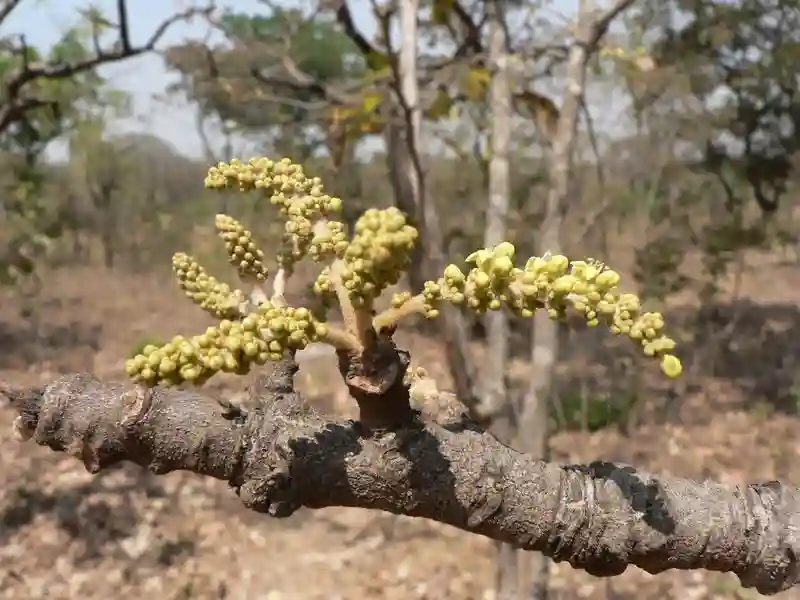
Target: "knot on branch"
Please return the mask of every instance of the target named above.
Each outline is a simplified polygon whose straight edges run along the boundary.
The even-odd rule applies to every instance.
[[[281,396],[294,393],[294,378],[299,369],[295,356],[296,352],[292,351],[280,361],[269,362],[265,367],[265,372],[256,379],[248,388],[248,394],[251,407],[255,410],[265,412],[267,406],[276,400]]]
[[[361,450],[355,425],[328,423],[294,390],[283,393],[271,393],[269,403],[263,403],[260,410],[253,411],[249,414],[243,438],[245,442],[238,472],[229,480],[247,509],[280,518],[289,517],[302,506],[312,506],[321,486],[326,487],[328,494],[333,494],[335,487],[346,481],[341,475],[346,456],[353,456]]]
[[[247,432],[243,439],[249,440],[242,456],[241,471],[230,480],[230,485],[235,488],[243,504],[249,509],[278,518],[291,516],[302,504],[303,493],[292,473],[296,468],[294,444],[309,435],[319,418],[294,389],[294,377],[299,369],[292,351],[284,359],[270,363],[266,372],[255,380],[248,390],[251,407],[245,427]]]
[[[291,475],[294,453],[291,449],[289,439],[278,439],[277,435],[275,441],[266,447],[260,447],[257,443],[251,450],[251,454],[248,458],[250,468],[245,469],[243,476],[244,482],[239,485],[233,480],[231,482],[245,507],[254,511],[268,514],[273,517],[289,517],[302,506],[302,493],[293,484]]]
[[[397,348],[389,336],[376,336],[374,343],[370,344],[363,353],[343,350],[337,351],[339,369],[351,395],[358,404],[360,413],[359,420],[363,426],[370,430],[380,430],[393,429],[407,424],[417,416],[410,403],[409,389],[405,382],[405,376],[410,363],[410,356],[408,352]]]
[[[39,388],[17,389],[0,380],[0,393],[6,397],[10,405],[18,414],[13,423],[13,437],[19,441],[26,441],[32,438],[39,420],[39,414],[42,403],[43,389]]]

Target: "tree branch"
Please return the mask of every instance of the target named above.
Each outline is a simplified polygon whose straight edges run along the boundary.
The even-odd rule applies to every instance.
[[[277,86],[291,89],[311,92],[326,102],[342,105],[348,105],[356,101],[355,95],[349,95],[338,90],[303,71],[288,57],[282,57],[282,63],[285,71],[289,77],[281,77],[269,75],[257,67],[251,67],[250,73],[253,78],[268,88]]]
[[[20,47],[9,51],[22,57],[22,64],[19,70],[6,78],[0,90],[4,103],[0,108],[0,134],[14,123],[22,119],[27,111],[43,106],[51,105],[52,102],[26,94],[26,86],[39,79],[65,79],[94,69],[105,64],[109,64],[140,55],[154,50],[156,45],[172,25],[178,22],[188,20],[199,15],[210,14],[214,9],[213,3],[203,7],[191,8],[175,14],[163,21],[144,44],[137,46],[131,44],[127,13],[126,0],[117,0],[118,36],[117,42],[111,50],[98,49],[92,57],[79,61],[63,63],[31,63],[26,60],[28,49],[23,39]],[[18,0],[0,9],[0,23],[22,1]]]
[[[579,41],[593,50],[594,48],[607,31],[611,23],[623,12],[632,5],[635,0],[614,0],[611,6],[604,10],[598,10],[586,20],[587,24],[586,30],[579,35]]]
[[[324,82],[312,75],[302,70],[298,64],[289,56],[288,49],[290,42],[291,31],[286,31],[282,39],[283,44],[276,48],[269,48],[261,42],[258,46],[258,52],[270,55],[279,66],[271,68],[269,72],[256,63],[251,64],[248,70],[251,76],[267,88],[276,87],[288,88],[293,90],[310,92],[320,98],[321,104],[330,103],[345,105],[353,103],[356,99],[353,94],[348,93]],[[230,28],[221,20],[211,15],[206,15],[206,21],[214,28],[229,38],[235,37]],[[209,63],[209,75],[213,78],[219,77],[221,70],[217,63],[212,50],[206,46],[206,56]]]
[[[401,383],[408,357],[386,340],[376,346],[379,355],[359,364],[340,354],[341,370],[362,414],[359,421],[329,421],[310,409],[294,390],[292,380],[297,367],[292,359],[277,364],[250,388],[251,413],[191,391],[159,389],[149,392],[126,383],[105,383],[88,374],[67,375],[40,389],[19,391],[0,385],[19,414],[16,423],[17,435],[79,458],[92,474],[121,461],[133,462],[157,474],[183,469],[230,482],[247,508],[276,517],[287,517],[301,507],[348,506],[426,518],[547,555],[598,576],[615,576],[631,564],[655,574],[671,568],[735,572],[744,585],[770,595],[789,588],[800,580],[800,490],[777,482],[730,487],[711,482],[699,483],[647,474],[625,465],[599,461],[582,466],[547,463],[507,447],[463,416],[436,420],[409,409],[408,389]]]
[[[4,4],[0,9],[0,25],[10,16],[14,9],[20,5],[22,0],[6,0]]]
[[[362,55],[366,57],[377,51],[366,37],[360,31],[355,24],[349,5],[346,0],[333,0],[330,7],[335,10],[337,21],[341,26],[344,32],[352,41]]]

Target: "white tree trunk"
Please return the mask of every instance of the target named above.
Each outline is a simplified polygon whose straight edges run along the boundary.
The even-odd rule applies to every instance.
[[[400,83],[399,90],[400,118],[391,120],[386,134],[387,152],[392,182],[398,206],[406,212],[414,214],[419,220],[421,250],[423,254],[419,266],[420,273],[412,274],[411,285],[419,292],[425,278],[436,278],[442,274],[446,265],[446,257],[443,250],[443,233],[435,203],[426,199],[424,173],[421,163],[420,146],[422,115],[420,100],[417,58],[418,23],[419,0],[401,0],[399,4],[399,18],[402,41],[398,66]],[[457,394],[468,404],[473,405],[478,395],[474,387],[474,361],[469,353],[467,329],[462,314],[451,308],[445,308],[440,319],[445,340],[448,365],[455,384]]]
[[[549,160],[550,178],[544,217],[537,240],[538,254],[550,253],[559,254],[563,252],[561,236],[562,225],[568,202],[575,144],[582,100],[585,95],[587,64],[612,20],[631,4],[634,0],[616,0],[611,8],[599,12],[587,0],[581,3],[575,38],[570,48],[567,61],[565,89],[556,131],[551,146]],[[554,366],[558,356],[558,326],[541,310],[535,316],[531,355],[531,380],[520,417],[518,436],[515,447],[547,460],[549,452],[549,406]],[[533,600],[546,600],[548,595],[548,580],[549,562],[542,554],[519,557],[527,565],[520,569],[527,581],[523,582],[523,597]]]
[[[509,206],[510,183],[509,155],[511,135],[511,91],[507,68],[506,52],[507,42],[503,19],[501,0],[490,0],[487,5],[489,32],[489,63],[492,69],[492,80],[490,88],[489,107],[491,125],[490,134],[490,153],[488,187],[488,201],[484,239],[484,246],[490,247],[505,241],[507,234],[507,222]],[[489,350],[486,365],[481,377],[481,407],[490,414],[498,416],[492,424],[492,431],[507,442],[513,434],[507,416],[510,411],[503,409],[503,405],[511,401],[506,384],[506,374],[508,354],[508,322],[506,314],[502,311],[488,312],[485,319]],[[517,600],[519,588],[517,562],[517,553],[511,545],[500,543],[498,547],[497,566],[497,600]]]
[[[404,114],[407,152],[402,153],[402,160],[405,177],[409,187],[408,193],[413,196],[415,203],[419,208],[422,202],[422,175],[414,163],[415,157],[419,150],[422,117],[419,102],[419,91],[417,61],[418,20],[419,0],[401,0],[400,5],[400,28],[402,36],[402,43],[399,59],[400,87],[402,107]]]

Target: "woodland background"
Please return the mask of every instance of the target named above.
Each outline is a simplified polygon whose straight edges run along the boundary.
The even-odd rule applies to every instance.
[[[171,282],[170,257],[177,250],[191,252],[218,276],[228,272],[212,223],[217,212],[240,218],[268,246],[282,226],[269,202],[246,195],[209,193],[202,185],[208,165],[236,156],[292,157],[344,200],[348,223],[367,207],[399,205],[426,231],[420,263],[405,285],[415,286],[441,258],[455,263],[490,239],[509,239],[524,257],[540,252],[542,243],[573,258],[598,257],[622,273],[627,286],[665,314],[685,365],[685,376],[671,383],[630,344],[586,327],[561,326],[550,339],[556,360],[545,376],[535,363],[536,327],[527,321],[499,324],[473,316],[440,325],[418,322],[397,337],[446,390],[468,385],[471,395],[489,398],[499,436],[542,443],[558,461],[620,460],[664,474],[737,482],[778,478],[800,482],[797,429],[800,424],[800,265],[797,254],[800,189],[800,2],[793,0],[671,0],[628,3],[586,62],[586,85],[578,93],[576,149],[566,192],[552,208],[554,156],[566,118],[570,60],[591,2],[560,15],[560,3],[429,0],[418,6],[415,80],[422,122],[415,155],[422,168],[425,209],[398,180],[398,139],[409,133],[398,89],[409,84],[394,57],[404,37],[402,2],[372,4],[378,34],[369,40],[355,29],[345,3],[260,4],[258,12],[178,7],[176,17],[201,19],[214,35],[181,43],[128,46],[117,14],[87,5],[53,47],[34,48],[2,26],[19,2],[5,0],[0,12],[0,377],[17,384],[46,381],[56,373],[89,370],[108,378],[123,377],[122,362],[144,344],[203,329],[207,322]],[[329,509],[278,521],[248,513],[223,484],[181,474],[158,478],[128,467],[91,477],[74,460],[11,442],[11,412],[2,409],[0,421],[0,598],[86,598],[147,594],[169,599],[394,598],[510,598],[502,580],[512,558],[490,542],[434,524],[357,510]],[[167,140],[146,133],[112,134],[115,122],[136,112],[128,91],[113,88],[103,66],[149,52],[160,55],[175,78],[158,100],[194,111],[205,158],[182,156]],[[732,577],[696,572],[649,576],[634,570],[607,582],[552,564],[527,598],[552,598],[752,598]],[[348,414],[354,410],[329,356],[311,356],[303,363],[299,384],[311,402],[327,411]],[[310,273],[301,271],[291,282],[291,301],[311,304]],[[538,389],[540,431],[528,431],[532,372]],[[240,394],[245,383],[223,376],[208,385],[216,393]],[[458,366],[447,352],[456,341],[469,360]],[[488,385],[499,359],[507,376]],[[508,144],[497,147],[498,126],[506,126]],[[58,143],[67,150],[58,159],[49,152]]]

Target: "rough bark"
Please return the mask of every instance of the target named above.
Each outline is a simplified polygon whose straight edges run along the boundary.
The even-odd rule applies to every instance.
[[[183,469],[228,482],[249,509],[275,517],[288,517],[301,507],[353,506],[431,519],[528,550],[538,551],[597,576],[615,576],[633,564],[653,574],[669,569],[703,569],[735,573],[746,587],[754,587],[763,594],[773,594],[795,585],[800,578],[800,489],[776,481],[731,487],[708,481],[700,483],[641,472],[630,466],[600,461],[584,465],[558,465],[509,448],[468,419],[458,407],[438,421],[413,409],[403,379],[409,357],[385,339],[367,363],[340,354],[340,369],[361,413],[359,421],[328,420],[307,406],[292,385],[297,366],[292,359],[276,364],[250,388],[252,410],[248,414],[228,403],[192,391],[157,389],[149,393],[128,383],[106,383],[87,373],[64,376],[41,389],[15,390],[0,386],[20,415],[14,424],[17,436],[77,457],[92,474],[123,461],[135,463],[158,475]]]

